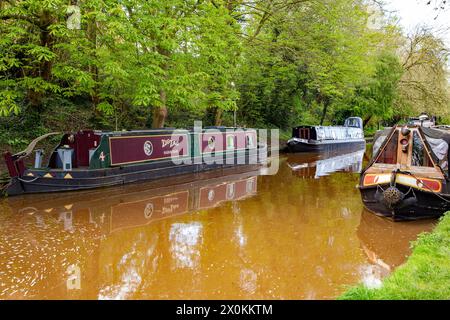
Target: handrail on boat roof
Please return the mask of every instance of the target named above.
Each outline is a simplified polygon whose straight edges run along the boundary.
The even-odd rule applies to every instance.
[[[62,133],[59,132],[52,132],[43,135],[35,139],[28,145],[26,149],[17,153],[13,155],[13,157],[18,159],[26,157],[33,151],[37,144],[39,142],[45,139],[50,136],[54,135],[58,135]]]

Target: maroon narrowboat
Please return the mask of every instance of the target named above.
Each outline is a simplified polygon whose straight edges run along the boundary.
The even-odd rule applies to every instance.
[[[166,129],[112,132],[87,130],[64,134],[60,142],[51,154],[47,166],[42,166],[42,152],[37,149],[34,168],[25,168],[24,159],[31,154],[39,141],[55,133],[48,134],[34,140],[26,150],[13,155],[7,151],[4,155],[11,179],[3,190],[8,196],[23,194],[81,190],[163,178],[170,176],[233,166],[263,163],[267,156],[267,146],[257,142],[257,130],[245,128],[210,127],[205,129],[197,128],[185,130]]]

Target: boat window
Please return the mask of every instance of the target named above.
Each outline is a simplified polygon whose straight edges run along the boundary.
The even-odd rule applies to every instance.
[[[347,118],[344,123],[344,126],[347,127],[362,128],[362,122],[361,118],[353,117],[349,118]]]
[[[416,166],[433,167],[433,164],[429,155],[425,147],[423,142],[420,137],[417,131],[416,130],[413,134],[413,140],[412,157],[411,164],[412,166]]]
[[[226,148],[229,149],[234,149],[235,145],[235,140],[234,135],[227,135],[226,140]]]
[[[397,129],[393,134],[389,142],[388,142],[386,146],[377,160],[376,163],[395,164],[397,163],[397,154],[398,138],[399,134]]]
[[[251,134],[247,134],[249,135],[246,135],[247,144],[245,145],[248,147],[252,147],[253,145],[253,136]]]

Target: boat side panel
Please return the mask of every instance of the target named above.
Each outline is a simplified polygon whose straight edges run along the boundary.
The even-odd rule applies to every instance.
[[[25,193],[38,193],[68,191],[90,189],[101,187],[124,184],[129,183],[146,180],[153,180],[181,174],[198,172],[215,169],[233,167],[240,163],[243,165],[253,165],[258,166],[258,163],[264,162],[265,158],[257,154],[252,154],[248,151],[236,151],[233,163],[215,163],[209,164],[205,163],[181,164],[175,164],[169,160],[150,162],[140,164],[114,167],[96,170],[90,170],[74,171],[70,172],[71,177],[67,178],[67,172],[61,171],[56,172],[54,171],[48,172],[42,177],[43,171],[38,176],[37,171],[29,171],[29,173],[34,173],[34,175],[24,177],[20,180],[16,180],[7,190],[7,195],[15,195]]]
[[[102,135],[99,146],[97,148],[94,152],[90,161],[89,169],[96,169],[109,168],[111,164],[110,154],[109,143],[109,137],[106,135]]]
[[[365,140],[356,140],[352,141],[341,142],[331,141],[327,143],[318,143],[298,142],[292,141],[288,142],[288,147],[291,152],[318,152],[336,150],[342,150],[340,151],[349,150],[355,150],[365,148]]]
[[[200,143],[199,141],[199,146],[201,146],[200,152],[203,154],[213,152],[219,153],[220,152],[225,152],[238,150],[253,149],[257,147],[256,142],[257,140],[256,131],[252,130],[238,130],[234,132],[215,132],[217,133],[210,132],[206,132],[199,135]],[[210,144],[212,140],[214,143]]]
[[[190,155],[190,138],[188,133],[184,134],[172,133],[174,134],[156,135],[128,136],[120,137],[109,137],[109,142],[111,162],[112,166],[122,165],[166,159],[170,159],[174,157],[185,157]]]

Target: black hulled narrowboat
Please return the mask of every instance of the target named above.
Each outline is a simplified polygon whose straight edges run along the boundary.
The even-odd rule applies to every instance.
[[[450,193],[448,171],[450,132],[439,129],[404,125],[406,126],[397,126],[377,132],[374,139],[372,159],[362,173],[360,178],[359,187],[364,205],[368,210],[376,214],[391,218],[395,220],[412,220],[439,216],[450,209]]]
[[[31,154],[38,141],[48,135],[35,139],[25,151],[13,155],[7,151],[4,155],[11,179],[3,190],[8,196],[23,194],[81,190],[130,183],[145,180],[162,179],[171,176],[233,166],[264,163],[267,156],[267,148],[265,144],[259,144],[257,140],[257,130],[220,127],[185,130],[163,129],[139,131],[129,131],[111,132],[87,130],[64,134],[59,144],[51,154],[47,165],[42,167],[42,153],[37,150],[34,168],[26,168],[24,159]]]
[[[318,152],[328,150],[332,150],[351,147],[354,148],[365,148],[365,142],[362,119],[358,117],[351,117],[346,119],[343,126],[299,126],[292,129],[292,138],[288,140],[287,145],[290,152]]]

